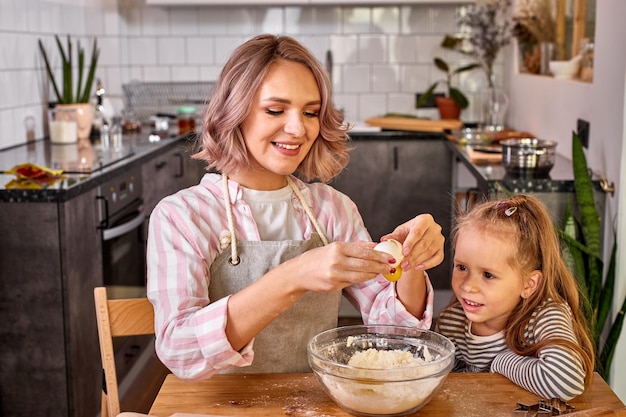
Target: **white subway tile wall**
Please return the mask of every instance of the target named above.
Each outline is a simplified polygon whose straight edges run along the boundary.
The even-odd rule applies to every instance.
[[[168,7],[146,6],[142,0],[0,0],[0,149],[22,144],[30,138],[43,138],[46,134],[46,102],[54,100],[36,42],[41,38],[51,55],[56,74],[60,74],[59,60],[54,39],[55,34],[79,40],[90,55],[91,40],[96,36],[101,52],[97,74],[118,111],[123,107],[122,84],[132,80],[155,81],[207,81],[215,79],[226,59],[237,45],[254,35],[265,32],[295,36],[323,62],[328,49],[333,53],[334,104],[343,109],[347,120],[356,122],[389,112],[414,114],[437,118],[433,110],[415,110],[415,93],[422,91],[443,75],[431,64],[435,54],[458,64],[465,59],[462,55],[441,49],[439,44],[444,34],[456,32],[456,17],[461,4],[427,4],[372,6],[286,6],[218,7],[204,6]],[[479,92],[484,84],[482,72],[465,74],[460,83],[468,93]],[[475,115],[470,108],[462,117],[470,122]]]

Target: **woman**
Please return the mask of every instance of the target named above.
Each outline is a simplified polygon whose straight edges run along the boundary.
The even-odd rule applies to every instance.
[[[312,54],[289,36],[259,35],[237,48],[223,69],[205,111],[200,152],[194,157],[208,161],[208,168],[220,172],[205,175],[200,184],[163,199],[151,214],[148,243],[148,295],[155,308],[156,350],[163,363],[180,378],[204,379],[218,372],[309,372],[306,354],[307,340],[321,331],[335,327],[342,293],[360,310],[365,323],[394,324],[429,328],[432,316],[432,288],[424,271],[443,261],[443,238],[440,226],[426,213],[401,225],[383,239],[394,238],[403,243],[403,277],[394,285],[380,275],[392,272],[392,256],[376,251],[353,201],[326,184],[346,166],[348,134],[340,114],[332,105],[330,79]]]

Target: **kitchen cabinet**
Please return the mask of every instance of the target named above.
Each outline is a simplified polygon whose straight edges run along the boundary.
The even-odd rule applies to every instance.
[[[145,211],[148,215],[162,198],[179,190],[198,183],[204,172],[204,162],[191,159],[192,149],[191,145],[180,145],[156,156],[142,165],[143,193]]]
[[[350,162],[343,172],[331,182],[332,186],[349,196],[356,204],[373,241],[378,241],[382,235],[392,232],[398,225],[422,213],[430,213],[442,227],[442,232],[446,238],[450,234],[451,214],[450,192],[452,185],[450,151],[447,146],[445,136],[437,133],[401,132],[380,132],[351,134],[353,149],[350,154]],[[449,288],[450,267],[449,258],[449,246],[446,242],[446,261],[429,271],[434,288]]]
[[[3,316],[0,325],[0,417],[94,417],[99,413],[102,373],[92,288],[104,285],[102,232],[98,227],[100,220],[99,187],[112,179],[136,169],[144,172],[143,183],[148,194],[145,203],[151,208],[162,197],[199,182],[202,171],[201,163],[189,159],[190,146],[181,139],[168,139],[158,143],[148,143],[146,138],[127,138],[140,142],[133,152],[89,174],[68,174],[66,179],[48,188],[19,190],[2,187],[12,177],[0,175],[0,308]],[[46,140],[29,146],[29,156],[33,162],[50,167],[50,150]],[[155,371],[142,367],[134,373],[137,381],[148,386],[140,395],[156,395],[159,386],[150,383]],[[26,147],[0,152],[0,163],[13,164],[26,156]]]
[[[95,416],[100,397],[98,387],[101,376],[100,358],[92,293],[94,286],[102,284],[100,233],[96,228],[97,217],[95,207],[96,190],[92,189],[66,202],[0,202],[0,245],[2,252],[0,259],[0,309],[2,313],[0,352],[2,367],[0,374],[0,416]]]

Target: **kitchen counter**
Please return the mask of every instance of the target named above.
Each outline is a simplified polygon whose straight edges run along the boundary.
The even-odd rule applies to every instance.
[[[453,160],[452,169],[452,175],[453,183],[452,190],[455,194],[461,191],[458,186],[459,178],[459,165],[465,166],[476,182],[476,187],[468,190],[462,190],[468,202],[486,199],[505,198],[509,195],[516,194],[530,194],[540,199],[547,207],[556,222],[561,222],[569,203],[575,204],[575,193],[572,161],[557,153],[555,155],[555,163],[548,175],[535,177],[531,176],[509,176],[500,162],[494,163],[474,163],[468,153],[468,145],[461,145],[449,139],[447,143],[451,151]],[[606,193],[602,190],[599,180],[593,179],[595,190],[594,196],[599,212],[603,214],[606,201]]]
[[[111,281],[115,275],[125,286],[142,283],[145,257],[142,250],[149,213],[162,198],[199,182],[204,172],[204,164],[189,158],[193,148],[186,137],[170,137],[152,143],[146,135],[127,135],[118,150],[89,145],[51,145],[46,139],[0,151],[0,171],[27,162],[64,171],[64,179],[39,189],[8,189],[6,184],[15,179],[14,175],[0,175],[0,294],[0,308],[2,312],[0,358],[10,358],[0,374],[1,398],[0,415],[23,416],[48,416],[52,409],[55,416],[71,417],[96,416],[99,410],[101,390],[96,382],[103,377],[92,293],[94,287],[119,283]],[[117,373],[119,378],[138,378],[151,382],[151,372],[140,361],[137,371]],[[137,362],[139,342],[122,351],[124,369]],[[149,382],[143,394],[157,394],[149,391],[153,385]]]
[[[171,148],[183,145],[190,148],[195,136],[166,137],[152,142],[148,134],[123,135],[122,146],[104,148],[98,144],[93,145],[89,142],[63,145],[52,144],[46,139],[38,140],[32,143],[0,150],[0,201],[7,202],[63,202],[75,197],[99,185],[127,169]],[[28,162],[55,170],[63,170],[62,179],[37,189],[7,188],[7,186],[16,176],[5,172],[16,165]]]
[[[513,177],[508,175],[501,163],[485,163],[477,164],[472,161],[468,153],[468,146],[449,141],[448,143],[456,160],[464,165],[470,171],[477,181],[477,187],[485,194],[492,192],[497,192],[502,187],[508,191],[514,193],[545,192],[573,192],[574,190],[572,161],[557,153],[555,156],[555,164],[547,176],[540,177],[524,176]]]
[[[379,140],[383,139],[392,140],[442,140],[447,138],[443,133],[437,132],[397,131],[399,130],[375,130],[369,131],[355,130],[348,133],[352,141],[373,140]]]

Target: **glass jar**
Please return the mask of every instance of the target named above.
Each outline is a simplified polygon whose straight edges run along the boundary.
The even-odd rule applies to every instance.
[[[179,135],[184,135],[192,133],[195,133],[196,122],[195,124],[196,111],[195,107],[191,106],[182,106],[177,108],[177,113],[178,127]]]
[[[141,132],[141,124],[132,110],[122,110],[122,120],[121,124],[122,128],[122,132],[125,134],[135,134]]]
[[[594,43],[586,38],[581,40],[581,44],[580,53],[582,57],[581,63],[580,74],[580,80],[587,82],[593,82],[594,56]]]

